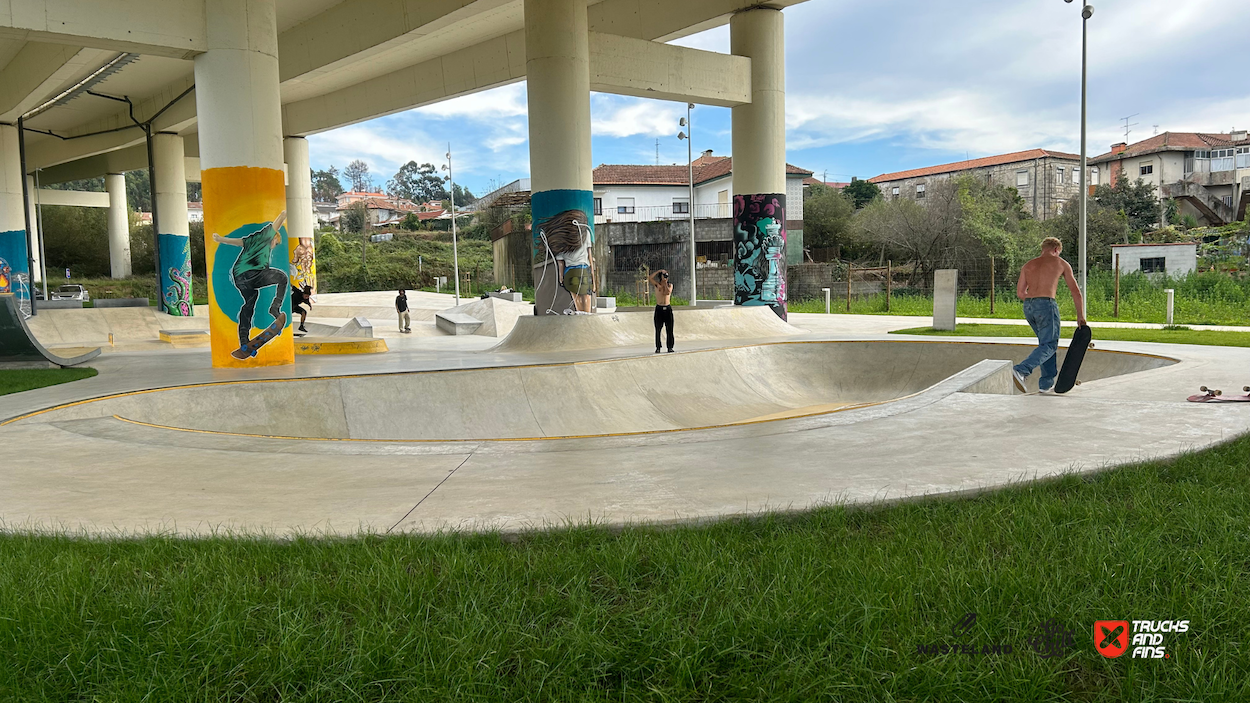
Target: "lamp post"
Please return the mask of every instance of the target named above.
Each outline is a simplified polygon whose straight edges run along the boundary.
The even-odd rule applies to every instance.
[[[693,103],[687,103],[688,116],[680,120],[679,125],[687,128],[685,132],[679,132],[678,139],[686,141],[688,149],[688,162],[689,192],[687,205],[690,225],[690,276],[691,294],[690,303],[691,307],[697,307],[696,266],[695,219],[694,207],[695,201],[693,171],[692,144],[692,115]]]
[[[1086,145],[1087,121],[1087,23],[1094,11],[1093,6],[1086,4],[1082,9],[1081,112],[1080,139],[1080,201],[1079,224],[1079,250],[1080,266],[1079,285],[1082,295],[1082,305],[1081,316],[1084,317],[1087,309],[1087,213],[1088,188],[1087,183],[1087,149]],[[1074,0],[1065,0],[1068,4]]]
[[[454,195],[454,183],[452,171],[452,156],[449,142],[446,155],[447,163],[441,168],[448,173],[444,179],[450,186],[448,190],[450,197],[453,243],[453,260],[455,283],[455,298],[456,306],[460,305],[460,283],[458,267],[458,256],[456,210]]]

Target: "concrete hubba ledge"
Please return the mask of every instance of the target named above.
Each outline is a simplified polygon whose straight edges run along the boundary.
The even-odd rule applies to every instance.
[[[68,299],[54,299],[52,300],[35,300],[35,307],[36,311],[51,310],[76,309],[83,309],[83,301]]]
[[[385,340],[368,337],[333,337],[307,336],[295,339],[295,354],[300,355],[352,354],[363,354],[384,353],[389,350]]]
[[[960,342],[881,341],[807,342],[782,342],[603,361],[302,379],[217,383],[124,394],[52,409],[19,422],[52,422],[111,417],[169,428],[275,437],[410,441],[571,438],[700,429],[804,419],[805,427],[845,423],[909,412],[958,392],[1011,394],[1010,366],[1032,351],[1028,345]],[[1085,360],[1088,381],[1174,364],[1171,358],[1091,349]]]
[[[131,308],[135,307],[142,308],[150,307],[150,302],[148,298],[99,298],[92,301],[94,308]]]
[[[477,331],[482,325],[482,321],[466,314],[448,311],[444,311],[436,314],[435,318],[437,327],[445,333],[453,335],[470,335]]]
[[[514,291],[506,293],[492,291],[487,293],[489,297],[516,303],[522,303],[524,302],[522,293]]]
[[[481,322],[480,326],[473,330],[472,334],[495,337],[504,336],[512,331],[518,319],[533,316],[534,305],[528,303],[512,301],[496,297],[486,297],[443,310],[437,315],[460,314]],[[451,332],[442,326],[446,323],[439,322],[435,317],[440,329],[453,334],[464,334],[464,332]]]
[[[211,342],[208,330],[175,329],[177,330],[160,330],[159,335],[160,341],[168,343],[177,348],[188,348],[209,347]]]

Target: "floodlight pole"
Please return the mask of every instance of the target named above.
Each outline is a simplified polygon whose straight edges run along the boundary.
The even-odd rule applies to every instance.
[[[456,209],[454,197],[454,180],[452,172],[452,159],[450,143],[448,143],[448,150],[446,154],[447,162],[446,169],[448,173],[447,177],[447,181],[450,185],[449,191],[452,220],[453,250],[453,259],[455,283],[455,301],[457,306],[460,305],[460,287],[458,267],[458,249],[457,238]]]
[[[690,307],[697,307],[696,266],[695,214],[694,206],[695,200],[693,173],[692,140],[692,115],[693,103],[687,103],[687,117],[681,124],[686,128],[685,132],[679,132],[678,138],[687,141],[688,153],[688,175],[689,181],[688,212],[690,227],[690,280],[691,290]]]
[[[1082,308],[1079,312],[1083,318],[1086,314],[1088,293],[1087,286],[1087,225],[1088,197],[1087,174],[1087,23],[1094,10],[1093,5],[1085,5],[1082,10],[1082,50],[1081,73],[1081,114],[1080,137],[1080,192],[1079,247],[1080,269],[1079,285],[1082,295]]]

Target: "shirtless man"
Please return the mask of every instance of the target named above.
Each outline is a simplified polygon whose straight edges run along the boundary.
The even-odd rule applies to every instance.
[[[1063,276],[1076,306],[1078,326],[1086,326],[1082,295],[1069,264],[1061,258],[1062,244],[1057,238],[1048,237],[1041,243],[1042,255],[1025,263],[1021,270],[1017,286],[1017,297],[1022,300],[1025,318],[1038,338],[1039,345],[1023,362],[1013,367],[1013,374],[1016,386],[1022,391],[1026,391],[1025,379],[1040,366],[1039,390],[1044,394],[1052,394],[1057,374],[1056,356],[1060,331],[1060,316],[1055,299],[1059,278]]]
[[[674,323],[673,311],[670,303],[673,287],[669,279],[669,273],[665,270],[659,270],[648,276],[648,282],[655,286],[656,292],[656,304],[654,315],[656,354],[661,352],[661,327],[666,328],[667,349],[670,353],[674,351],[675,342],[673,329]]]

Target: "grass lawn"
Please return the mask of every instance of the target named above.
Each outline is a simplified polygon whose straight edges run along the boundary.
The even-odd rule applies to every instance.
[[[92,377],[97,375],[97,371],[92,368],[83,368],[30,369],[0,370],[0,395],[8,394],[45,387]]]
[[[1240,332],[1193,330],[1180,328],[1166,329],[1102,328],[1093,328],[1093,340],[1150,342],[1223,346],[1250,347],[1250,333]],[[1001,337],[1017,337],[1037,339],[1031,329],[1026,325],[958,324],[955,331],[940,331],[927,326],[892,331],[893,334],[948,336]],[[1076,327],[1061,327],[1061,337],[1070,339]]]
[[[574,527],[507,538],[496,534],[275,540],[241,538],[97,540],[0,532],[0,699],[30,701],[104,700],[357,701],[525,700],[632,701],[1000,701],[1250,701],[1250,546],[1250,438],[1244,438],[1178,459],[1011,488],[975,497],[853,509],[837,507],[671,529]],[[1189,620],[1188,633],[1163,636],[1168,659],[1103,658],[1094,648],[1095,620]],[[1073,636],[1052,658],[1041,657],[1029,643],[1051,619]],[[931,645],[974,645],[976,653],[931,653]],[[967,612],[978,616],[967,633],[952,630]]]

